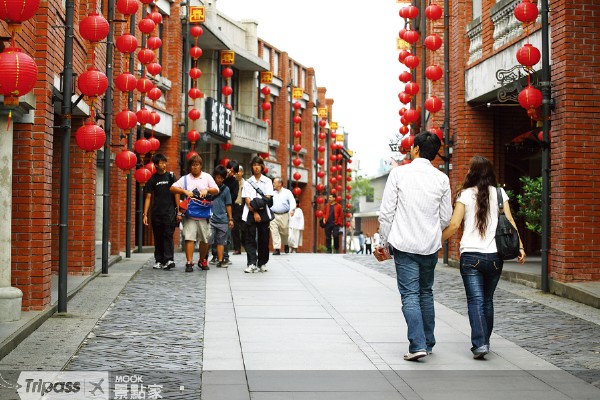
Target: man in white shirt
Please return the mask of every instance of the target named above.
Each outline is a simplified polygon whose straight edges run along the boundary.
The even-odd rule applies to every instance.
[[[435,343],[434,329],[435,325],[435,317],[432,287],[434,280],[434,269],[437,263],[437,253],[441,246],[442,231],[449,223],[452,213],[450,185],[448,177],[431,164],[442,145],[438,137],[429,131],[415,136],[414,143],[410,151],[412,162],[391,170],[385,187],[379,216],[380,248],[390,245],[396,267],[397,281],[403,305],[402,309],[408,328],[409,352],[404,355],[404,360],[413,361],[430,354]]]
[[[273,180],[273,204],[270,210],[274,213],[274,218],[270,223],[270,229],[273,247],[274,250],[273,255],[280,255],[280,251],[282,243],[285,247],[285,253],[289,252],[288,242],[289,228],[289,213],[294,211],[296,208],[296,201],[291,191],[283,187],[282,181],[280,177],[275,177]]]

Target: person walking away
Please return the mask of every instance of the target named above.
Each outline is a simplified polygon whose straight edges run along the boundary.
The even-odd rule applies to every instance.
[[[232,202],[236,200],[239,190],[239,183],[235,176],[238,171],[239,165],[236,160],[229,160],[226,166],[226,176],[223,183],[229,188],[229,190]],[[222,260],[222,264],[230,264],[229,255],[229,251],[231,247],[232,237],[231,229],[228,228],[227,233],[227,239],[224,245],[224,252]],[[218,260],[217,254],[216,245],[211,245],[211,250],[212,258],[209,264],[217,264]],[[213,177],[216,182],[216,177]]]
[[[243,177],[244,173],[244,168],[240,165],[238,165],[238,172],[234,175],[238,183],[238,193],[234,201],[232,197],[233,202],[232,206],[234,222],[234,227],[232,230],[232,234],[233,254],[240,255],[242,246],[245,242],[246,234],[246,224],[242,219],[242,215],[244,207],[242,196],[242,191],[245,180]]]
[[[177,222],[177,204],[174,195],[171,193],[170,188],[176,180],[173,172],[167,172],[167,159],[162,153],[157,153],[151,158],[156,168],[156,173],[151,176],[145,187],[146,194],[144,203],[143,220],[144,225],[148,226],[148,212],[150,209],[151,223],[155,247],[154,254],[156,263],[153,268],[169,270],[175,267],[173,235]]]
[[[282,244],[288,249],[289,222],[290,212],[296,209],[296,202],[292,192],[288,189],[283,187],[282,180],[279,176],[273,179],[273,204],[270,211],[274,214],[274,218],[269,225],[274,252],[273,255],[281,255],[280,249]],[[289,252],[284,250],[286,254]]]
[[[376,231],[373,235],[372,243],[375,248],[380,247],[381,237],[380,239],[380,234]]]
[[[367,235],[365,238],[365,254],[372,254],[372,238],[367,233]]]
[[[186,167],[188,174],[183,176],[171,186],[171,192],[177,194],[186,196],[190,198],[195,196],[194,189],[197,193],[197,197],[204,199],[209,194],[215,195],[219,193],[218,187],[212,176],[202,171],[202,158],[198,155],[193,155],[188,159]],[[183,233],[185,244],[186,263],[185,272],[193,272],[193,255],[196,242],[200,242],[200,268],[203,270],[209,270],[207,261],[208,247],[208,241],[210,233],[208,219],[191,219],[179,213],[178,218],[183,218]]]
[[[468,172],[461,188],[457,193],[454,211],[449,226],[443,231],[442,241],[446,240],[456,232],[462,223],[464,226],[460,246],[460,270],[466,294],[469,319],[471,327],[471,351],[475,359],[482,359],[490,352],[490,339],[494,323],[494,315],[493,296],[503,269],[503,260],[498,256],[495,238],[495,233],[498,222],[498,211],[497,181],[492,164],[486,157],[476,156],[471,159]],[[515,226],[505,189],[501,189],[505,216]],[[520,241],[520,253],[517,259],[519,263],[524,263],[526,256],[522,242]]]
[[[216,247],[217,267],[228,267],[229,261],[224,258],[225,249],[228,239],[228,232],[233,226],[233,221],[231,204],[232,202],[229,188],[224,182],[228,174],[227,169],[221,165],[217,165],[214,170],[213,177],[219,189],[219,193],[215,196],[211,195],[206,196],[208,200],[212,200],[213,208],[213,212],[210,221],[210,235],[209,244]]]
[[[325,231],[326,245],[327,253],[338,252],[339,250],[339,237],[340,229],[342,226],[344,217],[341,205],[337,203],[335,195],[329,193],[328,200],[328,204],[325,208],[322,223],[323,221]],[[333,237],[333,251],[332,248],[332,235]]]
[[[441,143],[437,136],[428,131],[415,136],[414,143],[410,151],[411,163],[391,170],[384,190],[379,218],[380,248],[374,249],[378,253],[389,244],[395,262],[398,288],[401,295],[402,311],[407,324],[409,345],[408,353],[403,356],[406,361],[418,360],[430,353],[435,344],[434,328],[435,324],[434,298],[432,288],[434,281],[434,271],[438,258],[437,253],[441,246],[442,229],[448,226],[452,213],[450,189],[448,177],[431,163],[438,153]]]
[[[261,157],[255,156],[251,161],[252,176],[245,181],[242,192],[242,197],[245,204],[242,216],[242,220],[246,223],[246,240],[245,245],[247,256],[247,268],[243,271],[246,273],[267,272],[266,264],[269,262],[269,223],[272,216],[269,205],[272,205],[273,187],[272,181],[267,177],[263,175],[265,166],[264,161]]]
[[[302,210],[300,206],[300,202],[297,202],[295,210],[290,210],[289,233],[288,242],[292,253],[297,253],[298,247],[302,246],[302,239],[304,227],[304,215]]]
[[[359,247],[359,251],[358,249],[357,254],[364,254],[365,238],[363,232],[364,231],[360,231],[358,237]]]

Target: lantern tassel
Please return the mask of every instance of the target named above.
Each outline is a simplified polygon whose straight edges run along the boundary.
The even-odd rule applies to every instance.
[[[10,110],[8,116],[7,125],[6,130],[8,131],[10,127],[11,117],[12,119],[12,110]]]

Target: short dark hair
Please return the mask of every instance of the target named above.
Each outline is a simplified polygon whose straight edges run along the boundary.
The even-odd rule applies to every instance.
[[[429,161],[433,161],[437,155],[439,150],[441,146],[441,142],[438,136],[428,131],[415,135],[413,147],[419,146],[419,156],[429,160]]]
[[[256,164],[261,165],[261,173],[265,172],[264,171],[265,165],[263,158],[259,156],[254,156],[256,157],[253,157],[250,163],[250,167],[251,166]]]
[[[230,169],[232,169],[234,173],[237,173],[239,170],[239,163],[235,160],[229,160],[227,164],[227,168]]]
[[[193,154],[187,161],[186,168],[188,173],[191,173],[191,169],[193,165],[194,164],[198,162],[200,163],[200,166],[202,169],[203,161],[200,155],[196,154]]]
[[[221,165],[217,165],[214,169],[213,174],[213,178],[217,176],[221,176],[224,180],[227,176],[227,172],[226,168]]]
[[[167,158],[161,153],[156,153],[152,158],[152,162],[155,164],[157,164],[162,161],[167,162]]]

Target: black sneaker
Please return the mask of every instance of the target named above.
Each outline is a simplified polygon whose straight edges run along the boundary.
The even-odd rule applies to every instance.
[[[163,269],[166,270],[170,270],[174,268],[175,268],[175,264],[174,261],[170,260],[171,261],[168,261],[166,265],[165,265]]]
[[[279,255],[281,254],[279,249],[278,249],[274,251],[273,253],[274,257],[275,255]]]
[[[185,272],[192,272],[194,271],[193,266],[193,264],[191,263],[186,263],[185,270]]]

